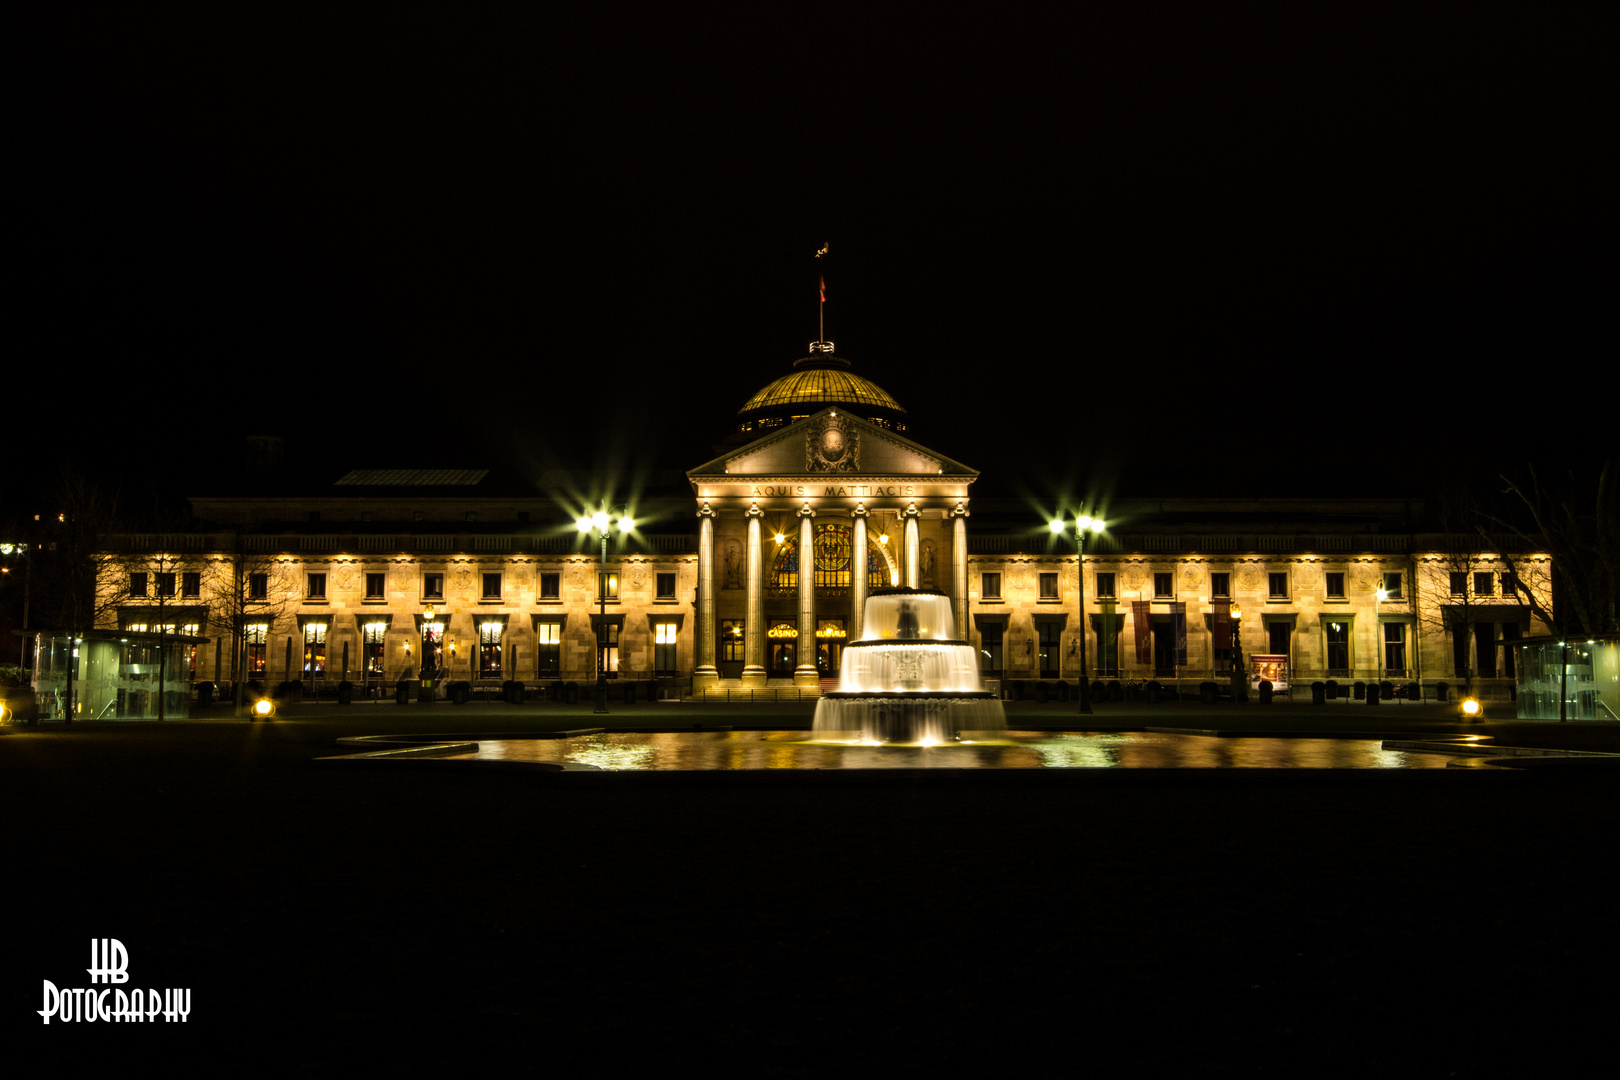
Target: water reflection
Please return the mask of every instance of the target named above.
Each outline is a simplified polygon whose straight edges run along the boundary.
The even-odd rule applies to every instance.
[[[1448,755],[1383,750],[1375,739],[1231,738],[1149,733],[1011,732],[991,740],[934,746],[845,744],[809,741],[805,731],[753,732],[609,733],[564,739],[484,740],[477,752],[453,756],[469,759],[552,762],[608,770],[725,770],[979,768],[1445,768]]]

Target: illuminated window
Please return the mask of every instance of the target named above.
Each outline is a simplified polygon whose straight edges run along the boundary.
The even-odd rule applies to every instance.
[[[1403,575],[1399,572],[1389,572],[1383,574],[1383,587],[1386,593],[1386,599],[1397,600],[1402,599],[1402,581]]]
[[[721,660],[739,662],[744,660],[745,650],[744,633],[745,625],[744,620],[721,620],[720,627]]]
[[[266,600],[268,595],[268,573],[249,573],[248,578],[248,596],[250,600]]]
[[[184,597],[195,598],[200,596],[200,572],[183,572],[182,577],[182,593]]]
[[[422,599],[427,600],[442,600],[444,595],[444,574],[437,572],[425,572],[422,576]]]
[[[311,601],[324,600],[326,596],[326,573],[321,573],[307,573],[306,599]]]
[[[1342,599],[1346,598],[1345,587],[1345,574],[1341,572],[1330,572],[1325,574],[1325,596],[1330,599]]]
[[[537,675],[542,678],[558,676],[560,669],[561,623],[541,623],[536,626],[538,638],[538,656]]]
[[[156,597],[174,597],[176,589],[176,575],[172,572],[158,572],[153,575]]]
[[[615,673],[619,672],[620,654],[620,627],[617,623],[603,622],[598,627],[598,640],[600,672]]]
[[[367,572],[365,576],[365,599],[370,600],[385,600],[385,574],[380,572]]]
[[[129,595],[143,597],[147,595],[148,587],[148,574],[144,572],[130,572],[129,577]]]
[[[1000,600],[1002,596],[1001,587],[1001,573],[982,573],[981,597],[986,600]]]
[[[605,599],[611,602],[616,602],[619,596],[619,574],[615,572],[609,572],[605,574],[598,572],[598,601]]]
[[[363,671],[368,678],[380,678],[384,676],[384,648],[387,624],[380,622],[365,624],[362,629],[362,659]]]
[[[1473,577],[1474,592],[1476,596],[1494,596],[1494,584],[1492,572],[1474,572]]]
[[[1154,596],[1159,599],[1174,598],[1174,573],[1162,572],[1153,574],[1154,582]]]
[[[1268,574],[1269,598],[1274,599],[1287,599],[1289,595],[1288,573],[1284,572],[1273,572]]]
[[[814,532],[814,588],[822,595],[839,595],[848,590],[852,583],[853,563],[851,554],[853,549],[853,531],[850,526],[837,524],[816,525]],[[787,538],[780,547],[772,569],[771,588],[778,593],[796,593],[799,585],[800,562],[797,538]],[[880,588],[890,585],[888,566],[880,547],[868,537],[868,588]]]
[[[1039,573],[1039,600],[1044,601],[1055,601],[1059,599],[1058,588],[1058,573]]]
[[[1115,572],[1097,572],[1095,576],[1095,594],[1100,599],[1112,599],[1116,597]]]
[[[1211,598],[1230,598],[1230,574],[1225,572],[1211,573]]]
[[[489,600],[497,600],[501,598],[502,592],[502,573],[482,573],[482,599]]]
[[[655,674],[661,676],[674,676],[677,672],[677,625],[674,621],[654,623],[654,662]]]
[[[258,678],[265,676],[266,670],[268,624],[258,623],[248,625],[243,629],[247,650],[247,677]]]
[[[550,572],[540,574],[539,598],[543,601],[554,601],[560,599],[560,573]]]
[[[483,679],[502,679],[502,638],[503,624],[495,621],[487,621],[479,624],[479,677]]]
[[[656,598],[660,600],[674,600],[676,596],[676,573],[657,573],[656,578]]]
[[[303,670],[305,678],[313,678],[324,675],[326,654],[326,623],[307,622],[304,628],[304,665]]]

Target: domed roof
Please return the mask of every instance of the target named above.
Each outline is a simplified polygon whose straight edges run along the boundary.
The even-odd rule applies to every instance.
[[[794,361],[794,371],[771,382],[751,397],[739,411],[739,416],[759,415],[783,408],[809,406],[812,411],[828,405],[842,404],[859,408],[871,408],[904,416],[905,410],[889,393],[869,380],[852,373],[848,360],[833,354],[831,342],[818,341],[811,344],[811,354]]]
[[[815,367],[790,373],[775,380],[754,394],[738,413],[794,405],[804,405],[816,408],[831,404],[872,407],[900,412],[905,411],[891,395],[876,384],[850,371],[832,367]]]

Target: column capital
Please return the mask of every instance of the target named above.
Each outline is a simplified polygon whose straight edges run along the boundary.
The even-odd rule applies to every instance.
[[[902,516],[908,518],[915,518],[920,517],[920,512],[914,502],[910,502],[902,512]]]
[[[816,514],[815,510],[807,500],[800,509],[796,511],[796,516],[803,518],[813,518]]]
[[[708,501],[703,501],[695,515],[701,518],[706,517],[712,518],[716,516],[716,513]]]
[[[863,502],[858,502],[850,512],[851,518],[863,518],[869,516],[869,512]]]
[[[964,518],[970,515],[970,511],[967,509],[964,501],[958,501],[954,508],[950,512],[950,516],[954,518]]]
[[[744,512],[744,516],[750,518],[762,518],[765,512],[759,508],[757,501],[750,504],[749,508]]]

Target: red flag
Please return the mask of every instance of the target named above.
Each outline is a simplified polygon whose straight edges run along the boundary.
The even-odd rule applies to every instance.
[[[825,282],[824,276],[820,278],[820,301],[824,304],[826,299],[825,294]]]

